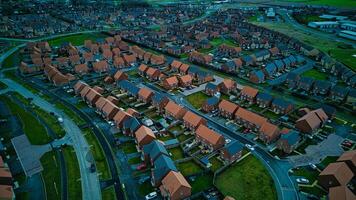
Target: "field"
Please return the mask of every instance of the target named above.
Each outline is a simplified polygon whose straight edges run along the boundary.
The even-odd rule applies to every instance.
[[[82,191],[80,178],[80,174],[79,165],[73,148],[71,147],[67,147],[63,149],[63,153],[66,164],[67,175],[68,181],[68,199],[82,199]]]
[[[91,149],[96,165],[97,171],[100,175],[100,179],[103,180],[105,180],[111,178],[111,176],[107,162],[103,151],[96,137],[93,132],[89,129],[87,129],[83,131],[83,133]]]
[[[309,77],[319,80],[327,80],[328,78],[328,74],[321,72],[315,69],[310,69],[312,70],[309,70],[303,73],[302,76]]]
[[[45,128],[33,115],[26,111],[18,105],[13,102],[8,98],[4,96],[1,96],[0,100],[3,100],[8,106],[11,111],[11,113],[15,114],[21,121],[23,128],[23,130],[27,136],[31,144],[36,145],[46,144],[50,142],[51,140]]]
[[[194,107],[198,109],[201,108],[201,107],[206,100],[207,98],[208,100],[209,96],[202,92],[197,92],[195,93],[190,95],[186,97],[186,100]]]
[[[186,176],[193,175],[202,171],[201,165],[200,167],[196,162],[195,164],[194,160],[189,160],[191,161],[188,161],[180,163],[177,164],[177,167],[184,176]]]
[[[42,176],[45,183],[47,200],[48,199],[54,200],[59,199],[61,199],[61,180],[60,176],[61,172],[60,171],[60,167],[54,151],[50,151],[52,152],[48,152],[42,156],[41,161],[42,165],[44,169],[42,172]]]
[[[290,2],[303,3],[309,5],[324,5],[338,7],[342,7],[347,8],[356,7],[356,2],[353,0],[338,0],[340,1],[332,0],[278,0],[275,2]]]
[[[180,146],[167,150],[170,151],[168,152],[172,154],[172,156],[171,156],[173,160],[178,160],[184,158],[183,150],[182,150]]]
[[[297,15],[293,16],[298,22],[306,25],[310,22],[319,21],[326,21],[325,19],[321,18],[317,15]]]
[[[64,42],[70,42],[71,44],[76,46],[83,45],[85,40],[90,40],[95,41],[99,38],[103,38],[106,37],[105,35],[97,33],[89,33],[85,34],[82,34],[72,35],[64,37],[62,37],[51,40],[48,41],[51,46],[59,46]]]
[[[317,37],[303,32],[289,24],[281,22],[277,23],[265,22],[253,22],[253,24],[267,28],[276,31],[280,32],[289,36],[295,38],[320,50],[328,53],[338,61],[343,63],[354,70],[356,70],[356,66],[355,57],[352,56],[356,54],[356,49],[346,49],[342,46],[346,46],[342,43],[336,42],[329,40],[322,39],[321,37]]]
[[[189,182],[192,188],[192,194],[194,194],[210,188],[214,185],[212,185],[213,181],[213,176],[209,174],[206,174],[199,176],[193,181],[189,180]]]
[[[115,200],[116,198],[115,190],[113,186],[112,186],[108,188],[107,188],[102,191],[102,199],[105,200]]]
[[[55,104],[56,107],[61,110],[73,120],[74,122],[75,123],[79,126],[85,124],[85,121],[72,110],[67,107],[63,104],[57,101]]]
[[[316,170],[311,169],[307,168],[301,168],[293,170],[293,174],[294,176],[298,176],[303,177],[309,180],[311,185],[314,181],[316,181],[317,178],[319,174],[320,173]]]
[[[230,195],[236,199],[263,199],[268,200],[273,199],[277,199],[277,195],[274,184],[273,180],[270,176],[268,172],[258,159],[252,156],[248,156],[240,162],[235,164],[219,175],[218,175],[215,183],[218,189],[222,192],[224,196]]]

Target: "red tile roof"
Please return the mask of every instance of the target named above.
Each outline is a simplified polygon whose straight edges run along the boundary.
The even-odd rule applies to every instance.
[[[219,143],[222,139],[224,139],[222,135],[217,133],[211,129],[210,129],[204,125],[200,125],[197,129],[196,131],[196,135],[200,136],[200,137],[205,139],[209,144],[215,145]]]
[[[248,122],[260,127],[267,121],[267,119],[255,113],[250,111],[243,108],[239,108],[235,114],[235,117],[240,118]]]
[[[219,103],[218,108],[222,110],[233,114],[239,107],[239,106],[231,102],[226,100],[223,100]]]
[[[249,86],[245,86],[241,91],[241,95],[244,95],[255,98],[257,96],[258,92],[258,90]]]

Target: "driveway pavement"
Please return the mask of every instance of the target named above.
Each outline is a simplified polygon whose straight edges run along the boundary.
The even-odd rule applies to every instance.
[[[207,83],[203,83],[205,84],[202,84],[197,87],[190,90],[185,90],[181,93],[185,96],[188,96],[194,93],[205,90],[205,87]],[[215,78],[214,82],[211,83],[217,84],[221,83],[224,79],[218,76],[215,76],[214,74],[214,80]]]
[[[339,156],[345,151],[341,148],[340,144],[342,143],[343,139],[343,138],[337,135],[333,134],[332,134],[328,136],[328,138],[324,140],[320,143],[316,145],[311,145],[309,146],[305,149],[306,153],[305,155],[290,156],[289,159],[294,168],[296,167],[305,166],[310,164],[317,164],[321,162],[325,157],[330,156]]]

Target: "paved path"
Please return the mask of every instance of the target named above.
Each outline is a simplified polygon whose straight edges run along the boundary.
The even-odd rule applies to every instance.
[[[185,96],[188,96],[194,93],[205,90],[206,84],[208,83],[206,83],[199,85],[200,86],[194,88],[190,90],[185,90],[181,93]],[[214,82],[211,83],[217,84],[221,83],[223,80],[224,79],[218,76],[214,75],[214,80],[215,78]]]
[[[337,135],[333,134],[332,134],[328,136],[328,138],[323,141],[319,144],[315,145],[311,145],[309,146],[305,149],[306,153],[305,155],[290,156],[289,159],[293,166],[296,167],[305,166],[310,164],[317,164],[321,162],[322,160],[328,156],[340,156],[344,151],[341,147],[340,145],[343,140],[343,138]]]
[[[88,170],[91,164],[86,158],[87,154],[92,154],[89,150],[89,146],[82,133],[78,126],[62,111],[58,109],[51,104],[40,97],[34,94],[16,82],[10,79],[2,78],[1,81],[3,82],[11,89],[18,92],[26,98],[34,98],[32,102],[46,111],[55,113],[58,116],[62,116],[63,120],[63,127],[73,144],[79,164],[80,169],[82,189],[83,195],[83,199],[94,200],[101,200],[101,192],[99,180],[97,173],[90,173]]]

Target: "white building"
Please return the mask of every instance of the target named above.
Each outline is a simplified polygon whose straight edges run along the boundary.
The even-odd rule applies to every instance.
[[[321,29],[326,30],[334,29],[338,27],[339,25],[339,23],[335,21],[323,21],[321,22],[309,22],[308,25],[309,27]]]
[[[344,16],[332,15],[324,14],[320,16],[319,17],[319,18],[331,20],[333,19],[338,21],[345,20],[349,17]]]
[[[339,34],[340,37],[342,37],[356,41],[356,32],[347,30],[343,30],[345,31],[341,31]]]
[[[356,24],[348,23],[342,23],[340,27],[345,30],[356,31]]]

